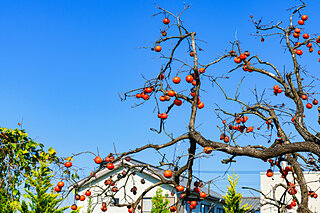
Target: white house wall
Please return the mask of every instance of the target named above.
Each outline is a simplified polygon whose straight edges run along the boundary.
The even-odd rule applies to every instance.
[[[127,199],[133,198],[131,199],[135,200],[140,196],[142,192],[153,184],[159,181],[154,178],[149,176],[143,173],[137,172],[136,171],[136,175],[130,177],[125,189],[119,186],[124,186],[127,179],[126,177],[117,182],[116,186],[118,186],[119,190],[114,198],[119,198],[119,203],[121,204],[128,203],[123,200],[126,191]],[[90,191],[92,192],[92,198],[97,193],[101,192],[101,189],[92,186],[97,185],[105,189],[104,181],[110,177],[110,175],[113,175],[122,171],[121,169],[110,172],[102,178],[98,178],[98,181],[95,181],[78,193],[81,195],[84,194],[86,190],[90,187]],[[128,211],[127,207],[116,207],[108,206],[107,213],[127,213]],[[86,213],[88,205],[88,198],[84,201],[78,201],[77,206],[81,207],[80,213]],[[95,203],[100,203],[95,207],[93,212],[101,212],[101,203],[108,200],[99,200],[98,201],[96,197],[93,201]],[[169,194],[169,197],[171,197],[171,189],[173,188],[167,185],[162,185],[163,194]],[[149,198],[153,197],[156,193],[156,190],[160,187],[156,187],[149,191],[144,197]],[[136,196],[129,190],[134,186],[138,188]],[[141,184],[140,180],[143,178],[145,179],[145,184]],[[131,177],[134,177],[134,182],[133,182]],[[176,196],[174,196],[174,200],[177,200]],[[116,177],[113,177],[113,180],[116,180]],[[129,202],[131,201],[133,200],[129,200]]]
[[[126,189],[119,187],[124,186],[127,179],[127,177],[123,178],[118,181],[116,185],[119,189],[119,190],[115,196],[115,198],[119,198],[119,203],[124,204],[129,202],[133,200],[127,201],[123,200],[126,192],[127,198],[131,198],[135,200],[140,196],[143,191],[152,185],[158,182],[157,178],[152,177],[145,173],[136,172],[136,175],[130,176],[129,180],[126,184]],[[98,199],[96,196],[102,190],[99,188],[93,186],[98,186],[105,190],[107,186],[104,185],[104,181],[110,178],[111,175],[115,176],[111,179],[116,180],[117,173],[121,173],[123,169],[121,167],[120,169],[116,169],[107,173],[97,174],[97,178],[89,184],[84,186],[78,193],[79,195],[83,195],[89,188],[91,192],[93,199],[93,204],[99,203],[96,205],[90,205],[95,206],[93,213],[101,212],[102,202],[107,202],[109,200],[102,200],[100,195]],[[209,213],[201,209],[201,205],[213,206],[212,207],[210,212],[218,213],[222,213],[223,208],[222,204],[218,202],[214,202],[210,199],[207,199],[200,201],[196,208],[192,210],[192,213]],[[156,190],[161,187],[163,194],[168,194],[170,200],[177,201],[177,195],[171,196],[172,186],[168,185],[161,185],[161,186],[154,188],[147,193],[144,197],[147,198],[152,198],[156,194]],[[127,213],[128,211],[127,207],[115,207],[110,205],[106,208],[108,208],[107,213]],[[78,201],[77,204],[79,208],[81,206],[80,213],[87,213],[88,203],[88,196],[85,201]],[[177,211],[177,213],[190,213],[189,204],[187,204]],[[137,193],[138,194],[134,195],[130,190],[133,186],[137,186]],[[140,180],[143,178],[145,179],[145,184],[141,184]],[[149,213],[149,211],[145,211],[143,208],[143,213]],[[142,211],[136,210],[136,213],[138,213]],[[132,179],[133,176],[134,182]]]

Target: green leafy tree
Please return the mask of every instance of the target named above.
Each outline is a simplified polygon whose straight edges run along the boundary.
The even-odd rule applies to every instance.
[[[8,195],[7,191],[2,188],[0,188],[0,210],[4,212],[11,213],[15,212],[17,210],[15,210],[17,205],[19,205],[19,202],[17,201],[12,201],[8,200],[9,195]]]
[[[39,170],[39,161],[45,161],[49,163],[58,160],[55,150],[51,148],[46,153],[43,149],[43,145],[32,140],[24,130],[16,129],[9,129],[4,127],[0,127],[0,206],[1,212],[11,213],[16,211],[16,207],[19,206],[20,199],[23,189],[30,189],[30,182],[25,181],[26,177],[30,177],[33,171]]]
[[[58,208],[63,198],[58,198],[59,194],[52,192],[52,188],[53,184],[51,182],[52,176],[53,178],[52,171],[46,162],[40,162],[40,169],[31,172],[31,176],[26,177],[27,183],[32,186],[33,190],[25,189],[26,193],[24,196],[28,201],[23,200],[18,210],[22,213],[61,213],[65,211],[68,207]]]
[[[169,201],[167,198],[168,196],[168,194],[164,195],[162,194],[162,190],[160,187],[158,190],[157,188],[156,194],[153,198],[152,196],[152,206],[151,213],[170,213],[169,207],[168,206],[170,202]]]
[[[246,204],[241,207],[241,202],[242,194],[236,192],[237,180],[238,182],[239,177],[233,173],[233,176],[228,175],[228,180],[230,184],[231,185],[226,187],[228,187],[228,190],[225,196],[222,197],[225,199],[226,206],[224,206],[225,213],[244,213],[249,211],[251,206],[247,207],[248,204]]]

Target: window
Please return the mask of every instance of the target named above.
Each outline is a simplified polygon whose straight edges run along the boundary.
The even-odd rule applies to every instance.
[[[150,213],[152,208],[152,201],[151,199],[153,198],[143,198],[142,201],[142,206],[141,204],[142,210],[142,212],[146,213]]]

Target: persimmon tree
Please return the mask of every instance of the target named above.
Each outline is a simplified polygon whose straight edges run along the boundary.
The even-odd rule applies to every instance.
[[[272,55],[267,58],[261,58],[258,52],[251,52],[238,40],[230,42],[230,46],[223,54],[209,62],[204,62],[199,55],[201,41],[195,32],[189,30],[181,19],[182,13],[190,7],[185,5],[181,13],[175,14],[157,5],[158,12],[155,16],[163,15],[163,28],[152,46],[146,49],[155,51],[164,62],[153,75],[154,77],[141,82],[141,86],[124,93],[120,96],[123,101],[131,98],[137,101],[136,107],[148,102],[154,103],[156,114],[154,119],[159,119],[159,129],[150,128],[156,134],[164,134],[168,136],[168,141],[161,144],[148,144],[127,152],[110,154],[106,159],[96,156],[95,161],[99,166],[91,175],[79,184],[74,184],[72,188],[77,190],[93,178],[95,174],[104,168],[115,169],[113,163],[125,159],[130,161],[130,155],[150,149],[160,151],[165,148],[172,147],[180,141],[188,141],[187,155],[178,156],[171,162],[163,162],[157,167],[162,168],[164,172],[160,172],[146,164],[130,166],[121,163],[117,166],[126,168],[125,172],[119,174],[111,180],[106,180],[106,186],[95,197],[108,197],[108,202],[102,202],[101,210],[106,211],[108,205],[113,203],[117,206],[127,206],[129,212],[139,211],[139,205],[144,195],[152,189],[163,184],[169,184],[176,187],[176,192],[184,192],[177,205],[187,201],[190,195],[195,193],[201,198],[206,197],[206,193],[201,190],[202,186],[208,184],[199,180],[192,184],[194,180],[193,167],[195,159],[203,157],[213,152],[223,152],[230,156],[221,162],[227,164],[235,161],[237,157],[245,156],[266,161],[273,167],[281,172],[287,184],[282,186],[295,200],[298,212],[311,212],[308,205],[311,191],[304,176],[303,170],[319,170],[318,161],[320,154],[320,134],[313,128],[315,121],[305,119],[305,110],[316,110],[314,106],[318,104],[316,97],[316,88],[312,83],[316,78],[304,69],[303,48],[307,48],[308,53],[320,54],[319,48],[320,39],[307,28],[308,16],[302,13],[306,5],[301,0],[301,5],[291,8],[288,19],[274,24],[266,24],[250,15],[250,19],[256,30],[255,35],[262,43],[267,38],[274,36],[280,41],[272,45],[280,45],[289,59],[283,62],[287,69],[283,70],[272,63]],[[114,203],[114,197],[119,189],[115,186],[119,180],[134,175],[136,169],[146,169],[158,177],[159,181],[148,188],[135,200],[125,199],[127,203]],[[252,95],[254,102],[248,100],[248,96],[242,97],[238,91],[243,79],[233,82],[235,94],[232,98],[221,83],[226,80],[235,72],[245,75],[256,75],[256,78],[267,79],[275,83],[266,89],[274,90],[270,93],[264,92],[259,93],[257,89],[252,88]],[[220,138],[206,138],[196,127],[198,111],[205,107],[212,108],[220,120],[217,130],[221,132]],[[188,119],[187,132],[175,137],[165,128],[167,123],[175,116],[171,110],[178,107],[186,112]],[[222,93],[230,104],[239,106],[236,112],[219,106],[219,102],[212,106],[207,105],[201,95],[213,85],[217,91]],[[282,212],[294,205],[290,202],[269,197],[270,202]],[[233,65],[225,69],[224,73],[218,75],[214,70],[214,66],[228,59],[234,61]],[[188,50],[184,57],[192,57],[192,63],[178,56],[177,51],[186,47]],[[187,183],[182,187],[181,182],[182,175],[187,177]],[[184,84],[186,89],[180,91],[176,89],[178,84]],[[178,165],[179,159],[186,158],[185,165]],[[268,140],[253,146],[260,138]],[[273,176],[273,170],[268,170],[267,176]],[[198,153],[196,147],[203,147],[203,151]],[[289,175],[293,176],[294,182],[287,180]],[[238,142],[242,137],[246,137],[245,141],[241,140],[241,146]],[[296,196],[298,188],[301,196]],[[76,195],[76,200],[80,200],[80,195]],[[200,122],[210,122],[210,120],[204,120]],[[320,124],[320,114],[317,122]]]

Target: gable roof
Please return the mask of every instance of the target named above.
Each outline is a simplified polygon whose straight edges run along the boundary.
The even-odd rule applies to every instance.
[[[102,167],[101,170],[98,170],[95,175],[94,177],[89,176],[82,179],[72,186],[68,187],[71,189],[74,188],[75,185],[82,185],[85,181],[86,183],[81,187],[84,187],[94,181],[105,176],[110,173],[113,173],[118,166],[122,163],[127,165],[130,166],[145,164],[147,164],[141,161],[134,159],[130,158],[132,159],[130,161],[126,161],[122,159],[117,161],[113,162],[114,166],[115,169],[111,170],[105,167]],[[144,169],[143,172],[153,177],[159,179],[154,174]],[[164,171],[152,165],[148,164],[149,166],[156,171],[159,172]]]
[[[85,181],[86,183],[81,187],[84,188],[89,184],[94,181],[107,175],[110,173],[114,172],[114,170],[109,170],[108,168],[104,167],[94,175],[96,176],[94,177],[89,176],[84,178],[79,181],[74,185],[69,187],[69,189],[71,189],[76,185],[82,185]],[[150,164],[148,164],[139,160],[131,158],[131,160],[130,161],[126,161],[123,159],[119,160],[113,163],[116,169],[121,163],[127,164],[129,166],[139,165],[146,164],[151,167],[151,168],[157,172],[162,173],[164,170]],[[224,199],[223,199],[222,195],[210,189],[208,199],[211,199],[224,203]],[[140,171],[144,173],[145,173],[152,177],[156,179],[160,179],[158,177],[151,172],[146,169],[144,169]],[[187,177],[181,175],[182,179],[180,182],[182,186],[187,184]],[[208,192],[208,188],[203,186],[202,191]],[[193,180],[192,182],[192,186],[194,184]]]

